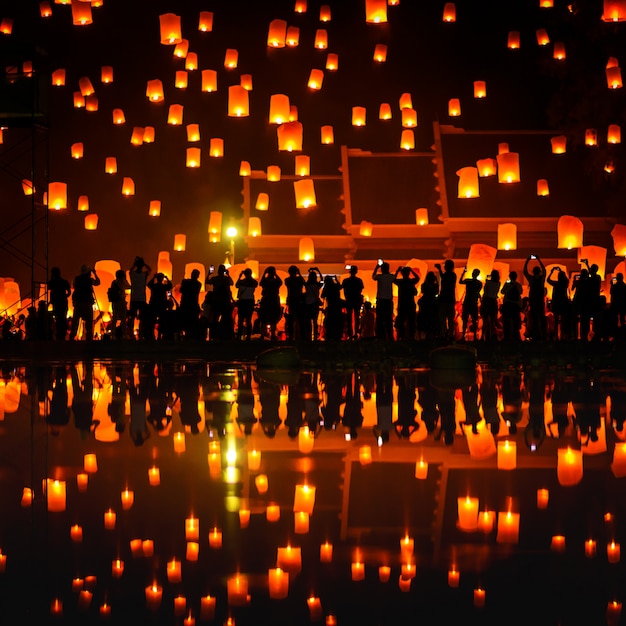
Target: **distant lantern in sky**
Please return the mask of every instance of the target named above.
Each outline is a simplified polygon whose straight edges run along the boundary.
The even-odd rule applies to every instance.
[[[307,85],[309,89],[313,90],[317,90],[321,89],[323,81],[324,75],[322,70],[318,69],[312,69],[310,73]]]
[[[211,138],[210,141],[209,152],[211,157],[215,158],[219,158],[224,156],[224,140],[221,138]]]
[[[231,85],[228,89],[228,116],[233,117],[247,117],[249,114],[249,103],[248,92],[242,85]]]
[[[553,8],[554,6],[554,0],[540,0],[539,3],[540,8]]]
[[[167,13],[159,16],[160,30],[160,42],[164,45],[176,45],[182,40],[181,29],[181,17],[172,13]]]
[[[62,182],[50,182],[48,186],[48,205],[49,209],[58,210],[67,209],[67,184]]]
[[[93,213],[85,216],[84,222],[84,226],[85,230],[97,230],[98,224],[98,214]]]
[[[452,117],[461,116],[461,108],[460,99],[456,98],[451,98],[448,103],[448,115]]]
[[[411,129],[404,129],[401,134],[400,147],[403,150],[415,150],[415,140],[414,131]]]
[[[299,45],[300,29],[295,26],[289,26],[287,30],[286,37],[286,45],[289,47],[296,47]]]
[[[185,69],[189,71],[194,71],[198,69],[198,58],[197,53],[193,52],[188,52],[185,61]]]
[[[80,91],[77,91],[73,93],[73,102],[74,108],[84,108],[85,106],[85,98],[81,93]]]
[[[399,103],[399,107],[400,109],[407,108],[413,108],[412,97],[410,93],[404,93],[400,96]]]
[[[572,249],[581,247],[583,243],[584,226],[581,220],[575,216],[567,215],[562,215],[557,222],[558,246],[559,249]]]
[[[224,60],[224,67],[227,69],[236,69],[238,64],[238,50],[230,48],[226,50]]]
[[[240,85],[247,91],[252,91],[253,89],[253,82],[252,75],[250,74],[242,74],[240,77]]]
[[[50,5],[50,1],[45,0],[39,3],[40,11],[40,16],[43,18],[51,17],[52,15],[52,9]]]
[[[186,247],[186,234],[175,234],[174,238],[174,242],[173,249],[176,251],[185,251]]]
[[[331,21],[331,9],[329,5],[321,5],[320,8],[319,18],[321,22],[327,22]]]
[[[183,112],[184,108],[183,105],[177,104],[173,104],[169,107],[167,123],[173,125],[178,125],[182,124],[183,120]]]
[[[402,111],[402,127],[407,128],[411,128],[416,127],[418,123],[416,110],[411,108],[403,108]]]
[[[83,158],[84,150],[84,146],[82,142],[78,142],[71,145],[71,155],[73,159],[81,159]]]
[[[566,57],[566,50],[564,42],[555,42],[553,49],[553,58],[557,60],[564,60]]]
[[[143,143],[154,143],[155,139],[155,128],[151,126],[146,126],[144,129]]]
[[[478,168],[469,166],[460,169],[456,172],[459,179],[458,182],[458,198],[472,198],[479,197],[479,191]]]
[[[266,192],[262,192],[258,194],[255,205],[256,210],[261,211],[267,211],[269,208],[269,196]]]
[[[310,176],[310,157],[307,155],[297,155],[295,158],[295,172],[294,172],[296,176]]]
[[[135,194],[135,184],[132,178],[128,177],[124,177],[122,187],[122,194],[126,196],[130,196]]]
[[[262,235],[262,231],[261,218],[257,216],[249,217],[248,224],[248,237],[257,237]]]
[[[196,168],[200,167],[201,156],[201,152],[200,148],[196,147],[190,147],[186,149],[186,167],[191,168]]]
[[[125,121],[125,116],[123,110],[119,108],[115,108],[114,110],[113,108],[112,114],[113,124],[118,125],[124,124],[126,120]]]
[[[623,87],[622,81],[621,70],[619,66],[606,67],[606,72],[607,84],[610,89],[618,89]]]
[[[296,0],[294,10],[297,13],[306,13],[307,9],[307,1],[305,0]]]
[[[267,45],[270,47],[279,48],[283,48],[286,44],[287,22],[281,19],[275,19],[270,22],[268,30]]]
[[[447,2],[444,6],[443,13],[443,21],[449,23],[456,22],[456,8],[455,3],[451,2]]]
[[[366,125],[366,108],[361,106],[354,106],[352,109],[352,125],[360,127]]]
[[[79,80],[79,88],[82,95],[86,97],[95,93],[95,90],[92,84],[90,79],[87,77],[81,77]]]
[[[608,143],[613,144],[617,144],[621,143],[621,127],[616,124],[612,124],[608,126],[607,139]]]
[[[328,48],[328,32],[324,29],[317,29],[315,36],[314,43],[314,47],[317,49],[322,49],[324,50]]]
[[[33,194],[35,190],[34,186],[31,180],[27,179],[23,179],[22,182],[22,187],[24,195],[28,196],[29,195],[33,195]]]
[[[149,204],[149,216],[154,217],[158,217],[160,216],[161,208],[161,201],[157,200],[151,200]]]
[[[86,2],[73,2],[71,6],[72,11],[72,15],[73,25],[83,26],[92,24],[93,22],[92,14],[91,9],[91,5]]]
[[[517,225],[514,223],[502,223],[498,224],[497,233],[497,246],[498,250],[504,250],[508,251],[517,249]]]
[[[373,225],[371,222],[364,220],[360,222],[359,229],[359,235],[365,237],[372,237]]]
[[[98,100],[97,96],[93,95],[90,95],[85,98],[85,105],[86,111],[88,111],[93,112],[98,110]]]
[[[298,110],[297,106],[292,104],[290,107],[289,113],[289,117],[288,121],[292,122],[294,121],[298,121]]]
[[[597,129],[590,128],[585,130],[585,145],[587,146],[594,147],[598,146]]]
[[[266,177],[267,181],[272,182],[279,182],[281,178],[281,168],[276,165],[268,165],[266,173]]]
[[[538,45],[543,46],[547,45],[550,43],[550,39],[546,30],[542,28],[543,29],[538,29],[536,32],[536,37]]]
[[[203,92],[212,92],[217,91],[217,70],[206,69],[201,71],[201,88]]]
[[[113,83],[113,78],[114,74],[112,66],[102,66],[101,69],[101,82],[104,84],[108,84]]]
[[[386,62],[388,49],[387,45],[383,44],[376,44],[373,57],[375,62],[382,63]]]
[[[58,69],[54,71],[53,70],[51,78],[53,80],[51,81],[53,86],[64,86],[66,81],[66,69]]]
[[[105,160],[105,173],[109,174],[113,174],[117,173],[117,162],[116,157],[106,157]]]
[[[138,146],[143,144],[144,139],[144,135],[145,129],[142,127],[136,126],[138,127],[134,127],[131,135],[130,142],[133,145]]]
[[[626,20],[626,1],[622,0],[604,0],[603,9],[602,20],[606,22],[617,22]]]
[[[520,49],[520,31],[509,31],[507,39],[507,47],[510,49]]]
[[[147,81],[146,95],[151,102],[160,102],[164,100],[164,96],[162,80],[156,79]]]
[[[366,0],[365,4],[366,22],[376,24],[381,23],[385,23],[388,21],[387,14],[387,0]]]
[[[243,177],[247,177],[251,176],[251,166],[249,162],[244,160],[242,160],[240,164],[239,173],[239,175]]]
[[[389,103],[381,103],[379,109],[379,120],[388,120],[392,119],[392,115],[391,106]]]
[[[220,235],[222,228],[223,215],[221,211],[211,211],[210,214],[208,229],[209,234],[214,235]]]
[[[551,146],[553,154],[562,154],[566,152],[567,142],[567,138],[564,134],[559,136],[551,137]]]
[[[187,141],[192,142],[196,142],[200,141],[200,131],[199,124],[187,124],[186,128],[187,132]]]
[[[296,208],[303,208],[305,209],[313,207],[317,205],[313,178],[306,178],[308,179],[298,180],[293,183],[294,187],[296,206]]]
[[[199,19],[198,30],[202,32],[208,32],[212,31],[213,25],[213,12],[207,11],[201,11],[199,15]]]
[[[338,54],[334,53],[328,53],[327,55],[325,67],[328,71],[337,71],[339,66],[338,59]]]
[[[289,152],[302,150],[303,134],[303,127],[300,122],[294,121],[296,122],[289,122],[279,125],[277,129],[278,147],[279,151],[287,151]]]
[[[490,158],[484,158],[486,159],[481,159],[476,162],[477,169],[480,177],[487,177],[495,175],[497,170],[497,163],[496,159]]]
[[[78,199],[77,206],[77,210],[80,212],[85,212],[89,210],[89,201],[88,196],[84,195],[80,195]]]
[[[175,49],[174,47],[173,55],[178,58],[186,58],[189,50],[189,41],[183,38],[180,42],[176,44]]]
[[[175,74],[175,79],[174,83],[176,88],[181,89],[186,89],[188,85],[188,75],[187,71],[182,70],[178,70]]]
[[[474,81],[474,97],[480,99],[486,97],[486,81]]]
[[[283,124],[289,120],[290,106],[289,97],[284,94],[274,94],[270,97],[269,116],[269,123],[274,124]]]
[[[334,144],[334,130],[332,125],[325,125],[321,127],[321,143],[325,145],[330,145]]]
[[[509,152],[505,153],[497,154],[498,176],[498,182],[503,183],[515,183],[520,182],[519,154],[514,152]]]
[[[428,208],[417,208],[415,213],[416,225],[422,226],[429,224]]]
[[[309,262],[315,260],[315,249],[313,239],[309,237],[305,237],[300,239],[299,244],[299,261]]]
[[[547,179],[537,179],[537,196],[544,197],[549,196],[549,185]]]

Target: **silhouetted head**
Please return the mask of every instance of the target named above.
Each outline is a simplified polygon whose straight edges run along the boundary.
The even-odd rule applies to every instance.
[[[389,273],[390,267],[388,262],[384,261],[381,265],[381,271],[384,273]]]
[[[350,275],[356,275],[358,271],[358,267],[355,265],[351,265],[349,271]]]
[[[298,270],[297,266],[293,265],[290,265],[288,269],[288,274],[291,276],[295,276],[298,274]]]
[[[444,263],[444,269],[447,271],[453,271],[454,269],[454,261],[451,259],[447,259]]]
[[[518,276],[516,271],[512,271],[509,273],[509,277],[511,281],[515,281],[517,279],[517,275]]]
[[[226,268],[224,264],[220,264],[218,267],[218,275],[224,275],[226,272]]]
[[[409,278],[411,270],[411,268],[405,266],[401,269],[401,273],[404,279],[405,278]]]
[[[599,268],[597,264],[595,264],[595,263],[591,265],[589,269],[590,274],[594,275],[598,273]]]
[[[124,270],[120,269],[118,269],[115,274],[116,279],[119,280],[123,279],[125,278],[125,274]]]
[[[244,276],[247,278],[251,278],[252,276],[252,269],[250,268],[245,268],[243,271]]]
[[[476,279],[480,274],[480,269],[477,268],[472,271],[472,277]]]
[[[191,274],[191,278],[194,279],[198,279],[200,275],[200,271],[196,268],[192,270]]]
[[[495,282],[499,281],[500,279],[500,274],[498,270],[494,269],[491,273],[491,280]]]
[[[56,267],[52,267],[54,268],[51,268],[51,277],[54,278],[60,278],[61,275],[60,268]]]
[[[533,275],[535,276],[539,276],[541,272],[541,268],[539,266],[535,266],[534,268],[533,266]]]

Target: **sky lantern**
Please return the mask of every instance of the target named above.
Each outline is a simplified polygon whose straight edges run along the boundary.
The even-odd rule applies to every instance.
[[[577,217],[569,215],[564,215],[559,218],[557,225],[558,241],[558,249],[569,249],[578,248],[583,245],[583,237],[584,227],[582,221]]]
[[[401,134],[400,145],[401,150],[415,150],[415,137],[413,129],[404,129]]]
[[[309,262],[314,261],[315,257],[315,251],[313,239],[309,237],[302,237],[299,242],[299,261]]]
[[[83,158],[84,151],[84,147],[82,142],[78,142],[71,145],[71,155],[73,159],[79,159]]]
[[[115,108],[112,112],[112,116],[113,124],[118,125],[124,124],[126,120],[125,121],[125,116],[123,110],[119,108]]]
[[[566,60],[566,50],[564,42],[555,42],[553,49],[553,58],[557,60]]]
[[[307,9],[307,0],[296,0],[294,10],[297,13],[306,13]]]
[[[469,166],[460,169],[456,172],[459,179],[458,182],[458,198],[470,198],[479,197],[478,168]]]
[[[622,81],[621,70],[618,65],[614,67],[607,67],[606,72],[607,84],[610,89],[618,89],[623,87]]]
[[[476,162],[476,166],[480,177],[487,177],[495,175],[497,170],[497,163],[496,159],[490,158],[484,158],[486,159],[481,159]]]
[[[247,91],[252,91],[253,89],[253,84],[252,75],[250,74],[242,74],[240,77],[240,85]]]
[[[412,99],[412,97],[410,93],[404,93],[400,96],[399,103],[399,107],[400,109],[407,108],[413,108]]]
[[[289,120],[290,106],[289,97],[284,94],[274,94],[270,96],[269,117],[269,123],[274,124],[283,124]]]
[[[198,69],[198,58],[197,53],[193,52],[188,52],[185,61],[185,69],[189,71],[194,71]]]
[[[302,150],[303,134],[303,125],[299,122],[295,121],[293,122],[287,122],[277,127],[278,147],[279,151],[287,151],[289,152]]]
[[[164,45],[175,45],[181,42],[182,38],[181,32],[181,17],[172,13],[167,13],[159,16],[160,30],[160,42]]]
[[[581,259],[587,259],[590,266],[594,264],[598,266],[598,273],[603,281],[606,271],[607,248],[595,245],[580,246],[577,251],[577,262],[581,264]]]
[[[289,26],[287,30],[286,37],[286,45],[289,47],[296,47],[299,45],[300,29],[295,26]]]
[[[149,204],[149,210],[148,212],[149,216],[154,217],[158,217],[160,216],[161,208],[161,201],[157,200],[151,200]]]
[[[520,49],[520,31],[509,31],[507,38],[507,47],[510,49]]]
[[[186,128],[187,134],[187,142],[196,142],[200,141],[200,131],[199,124],[187,124]]]
[[[174,251],[180,252],[185,251],[186,247],[186,235],[179,233],[180,234],[175,234],[173,247]]]
[[[416,223],[417,225],[422,226],[429,224],[428,208],[418,208],[415,215]]]
[[[93,213],[85,216],[84,222],[84,226],[85,230],[97,230],[98,224],[98,214]]]
[[[364,220],[360,222],[359,229],[359,235],[363,237],[372,237],[373,225],[371,222]]]
[[[461,108],[460,99],[456,98],[451,98],[448,103],[448,115],[452,117],[459,116],[461,115]]]
[[[28,196],[29,195],[33,195],[34,191],[35,191],[34,186],[31,180],[27,179],[23,179],[22,182],[22,187],[24,195]]]
[[[543,29],[538,29],[536,32],[536,37],[538,45],[543,46],[547,45],[550,43],[550,39],[546,30],[546,29],[541,28]]]
[[[331,21],[331,9],[329,5],[321,5],[320,7],[319,20],[322,22],[327,22]]]
[[[468,257],[466,265],[469,275],[475,268],[480,270],[479,280],[483,281],[491,273],[497,252],[497,249],[485,244],[477,243],[470,246]]]
[[[82,195],[78,197],[77,210],[80,212],[87,212],[89,209],[89,200],[87,195]]]
[[[269,47],[280,48],[285,48],[287,28],[287,21],[280,19],[275,19],[270,22],[268,30],[267,44]]]
[[[211,211],[210,214],[208,230],[209,234],[215,235],[217,234],[221,234],[223,216],[221,211]]]
[[[186,149],[186,167],[191,168],[196,168],[200,167],[201,156],[201,152],[200,148],[194,147],[190,147]]]
[[[168,111],[168,116],[167,123],[173,125],[178,125],[182,124],[183,120],[183,112],[184,108],[183,105],[177,104],[171,104]]]
[[[255,205],[256,210],[261,211],[267,211],[269,208],[269,196],[266,192],[262,192],[258,194]]]
[[[403,108],[401,112],[402,116],[402,126],[405,128],[412,128],[417,126],[417,113],[415,109],[409,108]]]
[[[551,145],[553,154],[562,154],[566,152],[567,137],[565,135],[556,136],[551,138]]]
[[[585,146],[596,147],[598,146],[597,129],[590,128],[585,130]]]
[[[382,63],[386,62],[388,47],[384,44],[376,44],[373,57],[375,62]]]
[[[310,157],[307,155],[297,155],[295,158],[295,175],[300,176],[310,176]]]
[[[249,103],[248,92],[242,85],[231,85],[228,89],[228,116],[233,117],[247,117],[249,114]]]
[[[157,259],[157,272],[162,273],[166,276],[171,277],[173,267],[170,258],[170,251],[159,251]]]
[[[325,125],[321,127],[321,143],[325,145],[332,145],[334,142],[334,130],[332,125]]]
[[[238,64],[238,50],[230,48],[226,50],[224,60],[224,67],[227,69],[236,69]]]
[[[154,143],[155,139],[155,128],[151,126],[147,126],[144,128],[143,143]]]
[[[366,0],[365,4],[366,22],[376,24],[388,22],[387,15],[387,0]]]
[[[361,106],[354,106],[352,109],[352,125],[360,127],[366,125],[366,108]]]
[[[105,173],[109,174],[113,174],[117,173],[117,161],[116,157],[106,157],[105,160]]]
[[[199,15],[199,19],[198,30],[202,32],[211,32],[213,27],[213,12],[207,11],[201,11]]]
[[[122,192],[123,196],[128,196],[135,195],[135,184],[132,178],[128,177],[123,177]]]
[[[62,182],[50,182],[48,186],[48,205],[49,209],[57,210],[66,209],[67,207],[67,184]]]
[[[608,143],[613,144],[617,144],[621,143],[621,127],[616,124],[611,124],[608,126],[607,139]]]
[[[443,16],[442,18],[444,22],[451,23],[456,22],[456,8],[455,3],[451,2],[447,2],[444,6],[443,12]]]
[[[626,257],[626,225],[619,224],[615,224],[611,231],[611,235],[613,239],[614,250],[615,252],[615,256],[622,257]]]
[[[603,7],[603,13],[601,19],[606,22],[618,22],[626,20],[626,1],[622,0],[604,0]]]
[[[93,23],[92,13],[90,4],[86,2],[72,2],[71,8],[72,10],[72,15],[73,25],[82,26],[89,25]]]
[[[266,177],[267,181],[272,182],[279,182],[281,177],[281,168],[276,165],[268,165],[266,173]]]
[[[498,250],[517,250],[517,225],[513,223],[500,223],[497,228],[497,246]]]
[[[583,479],[583,454],[581,450],[575,450],[568,447],[566,448],[559,448],[557,451],[557,475],[558,481],[561,486],[572,486],[577,484]]]
[[[251,166],[249,162],[244,160],[242,160],[240,164],[239,173],[240,176],[245,177],[251,176]]]
[[[334,53],[328,53],[327,55],[325,67],[328,71],[338,71],[338,54]]]
[[[189,50],[189,41],[183,38],[180,42],[176,44],[174,48],[173,55],[178,58],[186,58]]]
[[[510,151],[508,142],[501,142],[499,143],[498,144],[498,154],[508,153]]]
[[[39,3],[40,12],[40,16],[43,18],[51,17],[52,15],[52,9],[49,1],[45,0]]]
[[[95,90],[92,84],[90,79],[87,77],[81,77],[79,80],[79,87],[81,94],[85,97],[94,94]]]
[[[212,92],[217,91],[217,71],[209,69],[206,69],[201,71],[201,90],[204,92]]]
[[[164,100],[164,96],[162,80],[156,79],[147,81],[146,95],[151,102],[160,102]]]
[[[261,217],[255,216],[251,216],[248,221],[248,237],[257,237],[262,235]]]
[[[379,109],[379,120],[388,120],[392,119],[392,115],[391,106],[389,103],[381,103]]]
[[[98,110],[98,100],[97,96],[93,95],[92,95],[85,97],[85,107],[87,111],[93,112]]]
[[[547,180],[545,179],[538,179],[537,182],[537,196],[544,197],[549,196],[549,185]]]
[[[498,176],[498,182],[503,183],[515,183],[520,182],[519,154],[514,152],[509,152],[505,153],[497,154]]]
[[[553,8],[554,6],[554,0],[540,0],[539,3],[540,8]]]
[[[318,69],[312,69],[310,73],[307,85],[309,89],[313,90],[317,90],[321,89],[323,81],[324,75],[322,70]]]
[[[479,81],[474,81],[474,97],[478,99],[485,98],[486,96],[486,82],[478,80]]]
[[[134,127],[131,135],[130,142],[133,145],[137,146],[143,144],[145,128],[136,126],[138,127]]]
[[[53,71],[51,77],[51,81],[53,86],[65,86],[66,78],[66,69],[58,69]]]
[[[324,50],[328,48],[328,32],[324,29],[317,29],[315,36],[314,43],[314,47],[317,49]]]
[[[308,209],[317,205],[314,185],[314,181],[310,178],[306,178],[306,179],[294,181],[294,188],[296,204],[296,208],[301,208]]]
[[[101,82],[104,84],[108,84],[113,83],[113,75],[114,75],[112,66],[101,66]]]
[[[215,158],[219,158],[224,156],[224,140],[221,138],[211,138],[210,141],[209,152],[211,157]]]
[[[188,75],[187,71],[183,70],[178,70],[175,74],[175,79],[174,84],[177,89],[186,89],[188,85]]]

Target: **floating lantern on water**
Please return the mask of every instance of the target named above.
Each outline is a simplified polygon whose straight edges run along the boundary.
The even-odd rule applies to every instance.
[[[366,108],[361,106],[354,106],[352,109],[352,125],[359,127],[366,125]]]
[[[213,12],[207,11],[201,11],[199,15],[199,19],[198,30],[202,32],[211,32],[213,27]]]
[[[478,99],[485,98],[486,96],[486,81],[474,81],[474,97]]]
[[[228,90],[228,116],[235,117],[245,117],[249,115],[249,103],[248,92],[242,85],[231,85]]]
[[[458,198],[470,198],[479,197],[478,168],[469,166],[460,169],[456,173],[459,178],[458,183]]]
[[[613,144],[617,144],[621,143],[621,127],[616,124],[609,124],[607,134],[607,139],[608,143]]]
[[[547,180],[545,179],[539,179],[537,182],[537,195],[543,197],[549,196],[549,185]]]
[[[478,509],[479,503],[477,498],[467,496],[457,498],[458,514],[458,528],[467,532],[476,530],[478,522]]]
[[[520,49],[520,31],[509,31],[507,39],[507,47],[510,49]]]
[[[444,22],[449,23],[456,22],[456,8],[455,3],[451,2],[447,2],[444,6],[442,18]]]
[[[498,182],[503,183],[515,183],[520,182],[519,154],[514,152],[506,152],[497,155],[498,176]]]
[[[577,484],[582,480],[583,474],[583,456],[581,451],[573,449],[569,448],[562,448],[557,450],[557,476],[559,484],[563,486],[572,486]]]
[[[287,21],[280,19],[275,19],[270,22],[268,30],[267,44],[269,47],[280,48],[285,48],[287,27]]]
[[[558,248],[570,250],[574,248],[580,248],[583,244],[583,238],[584,226],[581,220],[574,216],[568,215],[564,215],[559,218],[557,225],[558,239]]]
[[[248,581],[247,577],[238,574],[228,579],[227,584],[227,592],[228,604],[231,606],[241,606],[247,604],[248,600]]]
[[[268,577],[269,597],[275,599],[283,599],[288,596],[289,586],[289,574],[280,568],[270,568],[268,571]]]
[[[155,583],[153,585],[146,587],[145,591],[146,603],[147,608],[152,611],[156,611],[160,606],[162,599],[163,589]]]
[[[313,178],[306,178],[308,179],[294,181],[294,187],[296,208],[301,208],[305,209],[313,207],[317,205]]]
[[[48,511],[53,512],[60,512],[65,511],[66,505],[66,482],[58,480],[46,479],[46,494]]]
[[[325,145],[330,145],[334,144],[334,131],[333,126],[329,125],[325,125],[321,127],[321,143]]]
[[[277,129],[278,149],[281,151],[287,151],[289,152],[302,150],[303,132],[303,127],[301,123],[297,121],[292,122],[287,122],[279,125]]]
[[[460,99],[456,98],[451,98],[448,103],[448,114],[450,117],[461,116],[461,108]]]
[[[365,5],[365,13],[366,23],[373,23],[375,24],[387,22],[387,0],[366,0]]]
[[[517,250],[517,225],[513,223],[503,223],[498,225],[497,236],[497,246],[498,250]]]
[[[300,239],[299,244],[299,261],[310,262],[315,259],[315,252],[313,239],[309,237],[305,237]]]
[[[386,62],[387,54],[387,49],[388,51],[387,45],[383,44],[378,44],[375,46],[373,58],[375,62],[382,63]]]
[[[206,69],[201,71],[201,90],[204,92],[212,92],[217,91],[217,74],[216,70]]]
[[[497,532],[496,541],[499,543],[518,543],[519,537],[519,530],[520,514],[509,511],[505,512],[499,512],[498,517]]]

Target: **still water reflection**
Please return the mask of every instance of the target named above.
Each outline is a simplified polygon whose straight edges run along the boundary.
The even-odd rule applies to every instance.
[[[620,556],[626,510],[626,382],[615,372],[534,369],[480,370],[468,376],[427,371],[259,372],[253,367],[203,363],[85,362],[45,367],[4,364],[0,392],[0,610],[24,616],[21,623],[44,623],[273,624],[321,624],[508,623],[585,624],[622,623],[621,603],[626,595],[624,568]]]

